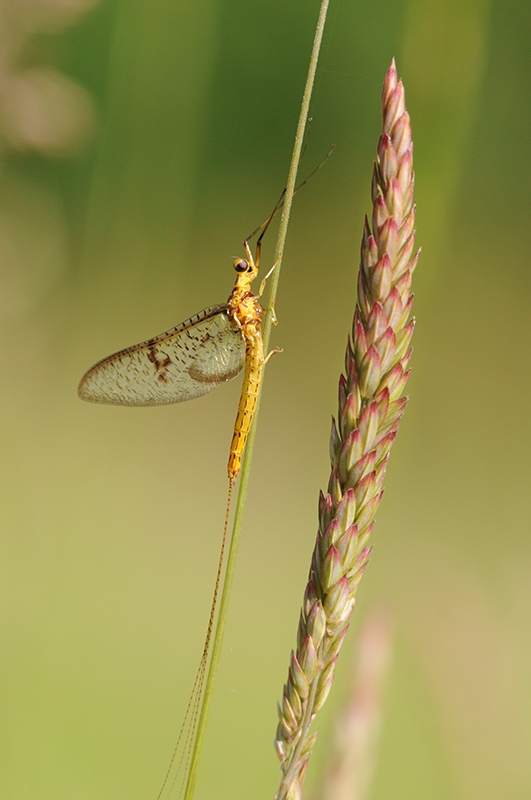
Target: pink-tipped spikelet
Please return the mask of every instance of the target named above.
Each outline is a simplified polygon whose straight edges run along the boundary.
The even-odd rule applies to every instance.
[[[317,734],[308,732],[318,709],[323,705],[333,682],[335,665],[353,610],[356,589],[367,563],[370,550],[367,543],[381,497],[386,464],[408,398],[401,396],[409,375],[410,343],[415,320],[409,318],[412,301],[411,278],[419,254],[414,255],[414,221],[411,125],[405,106],[404,90],[393,62],[386,75],[382,96],[383,124],[372,181],[372,223],[365,219],[358,279],[358,300],[346,353],[345,376],[340,376],[338,422],[333,421],[330,443],[331,471],[327,495],[319,495],[319,528],[300,617],[296,652],[292,653],[287,682],[284,688],[275,743],[283,772],[276,800],[295,800],[299,799],[310,751]]]

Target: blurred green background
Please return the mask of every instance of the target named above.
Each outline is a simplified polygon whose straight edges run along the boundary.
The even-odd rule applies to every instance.
[[[232,258],[242,255],[241,241],[268,215],[285,183],[319,2],[208,0],[82,0],[2,3],[0,230],[0,431],[1,753],[1,795],[8,800],[142,800],[155,797],[171,754],[202,648],[218,554],[227,488],[226,461],[241,381],[189,404],[152,410],[84,405],[75,394],[80,376],[98,358],[171,327],[209,304],[225,301],[233,284]],[[334,142],[334,155],[295,200],[276,309],[279,322],[271,344],[285,349],[268,366],[234,593],[196,798],[273,798],[279,774],[271,742],[316,531],[317,494],[327,483],[329,430],[352,312],[363,214],[370,211],[370,178],[380,127],[380,91],[392,56],[404,81],[415,144],[418,243],[424,250],[414,278],[416,328],[409,405],[388,468],[385,497],[374,528],[372,560],[358,591],[357,605],[306,779],[306,797],[318,798],[337,713],[349,691],[356,634],[376,613],[388,619],[390,658],[387,681],[374,701],[382,716],[369,799],[515,799],[531,797],[531,573],[529,461],[530,228],[531,6],[527,1],[373,2],[332,0],[312,106],[312,133],[300,175],[308,175]],[[274,233],[267,236],[262,264],[272,264]]]

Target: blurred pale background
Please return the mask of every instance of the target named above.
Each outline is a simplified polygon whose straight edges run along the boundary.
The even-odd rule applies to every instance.
[[[226,463],[240,380],[192,403],[157,409],[124,409],[84,405],[76,396],[77,381],[94,360],[155,334],[229,295],[242,240],[268,215],[284,185],[319,2],[174,0],[3,0],[0,9],[0,287],[1,373],[0,590],[2,597],[1,795],[8,800],[144,800],[155,797],[175,740],[202,647],[216,565],[227,486]],[[531,603],[529,365],[531,277],[530,248],[531,5],[527,2],[360,2],[332,1],[312,107],[312,134],[300,175],[310,172],[334,142],[336,153],[296,198],[283,267],[273,344],[285,348],[268,366],[236,584],[196,798],[273,798],[279,772],[271,741],[316,530],[317,492],[327,482],[329,428],[354,302],[358,251],[380,123],[380,90],[392,56],[404,81],[415,141],[418,243],[424,250],[414,279],[416,327],[410,401],[388,469],[385,497],[375,525],[372,560],[358,591],[358,602],[304,789],[317,798],[336,715],[347,693],[356,631],[382,606],[391,620],[391,655],[370,799],[486,800],[531,797],[530,613]],[[271,264],[274,233],[267,236],[263,264]]]

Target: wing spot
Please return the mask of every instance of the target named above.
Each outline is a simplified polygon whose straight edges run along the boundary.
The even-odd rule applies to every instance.
[[[148,353],[148,360],[154,365],[157,372],[157,378],[160,383],[168,383],[168,368],[172,361],[170,357],[166,356],[163,358],[159,358],[156,347],[150,343]]]

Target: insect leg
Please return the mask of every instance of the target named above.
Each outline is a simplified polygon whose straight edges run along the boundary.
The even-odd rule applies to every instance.
[[[264,278],[262,280],[260,286],[259,291],[256,297],[260,298],[262,295],[265,288],[266,281],[270,277],[274,270],[282,259],[282,254],[275,262]]]
[[[277,353],[282,353],[283,349],[277,347],[270,351],[268,355],[264,358],[263,365],[267,363],[271,356]]]

